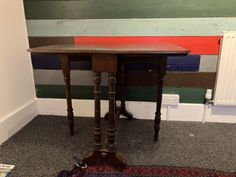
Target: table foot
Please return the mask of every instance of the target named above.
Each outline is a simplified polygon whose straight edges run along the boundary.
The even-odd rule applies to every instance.
[[[73,119],[68,119],[69,122],[70,134],[72,137],[74,134],[74,119],[72,118]]]
[[[82,162],[87,164],[88,165],[93,165],[100,160],[107,162],[109,162],[109,165],[113,166],[116,169],[121,171],[127,168],[127,164],[124,162],[123,157],[115,152],[108,151],[107,149],[101,149],[103,150],[95,151],[94,151],[91,153],[86,157],[82,160]]]
[[[121,115],[125,116],[128,120],[133,120],[134,119],[132,114],[125,109],[120,108],[120,115]]]
[[[160,124],[161,122],[161,113],[160,112],[156,112],[154,123],[154,140],[156,143],[159,139]]]
[[[125,109],[120,108],[122,107],[116,107],[116,109],[115,113],[117,120],[120,116],[121,115],[122,115],[128,119],[129,120],[133,120],[134,119],[132,113],[129,112]],[[107,112],[104,117],[107,121],[109,117],[109,115],[108,113],[110,112]]]
[[[157,132],[155,132],[154,138],[154,142],[158,142],[159,140],[159,131]]]

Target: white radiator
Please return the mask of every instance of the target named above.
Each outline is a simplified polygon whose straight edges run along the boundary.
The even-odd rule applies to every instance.
[[[218,61],[218,66],[216,82],[214,94],[214,105],[236,105],[236,32],[225,32],[223,36],[223,38],[221,42],[221,49]]]

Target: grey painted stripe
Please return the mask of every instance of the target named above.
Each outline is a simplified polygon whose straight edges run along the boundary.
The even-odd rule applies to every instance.
[[[224,31],[230,31],[236,29],[236,18],[155,18],[153,19],[91,19],[85,20],[81,19],[73,20],[27,20],[27,27],[29,36],[33,37],[62,36],[221,36]]]
[[[61,71],[62,70],[46,70],[36,69],[35,71],[34,69],[34,74],[35,84],[42,85],[64,85],[63,75]],[[71,83],[72,85],[89,86],[93,85],[93,73],[92,71],[82,70],[72,70],[71,73]],[[107,78],[108,78],[106,73],[102,73],[102,78],[101,85],[108,85],[108,83]]]
[[[216,72],[217,68],[217,65],[218,55],[202,55],[201,57],[199,69],[200,72]]]

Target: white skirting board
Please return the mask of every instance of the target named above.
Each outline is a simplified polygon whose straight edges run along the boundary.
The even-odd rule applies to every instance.
[[[162,117],[161,115],[162,120],[179,121],[195,121],[200,122],[203,120],[204,108],[205,104],[191,104],[181,103],[177,106],[170,106],[167,110],[167,106],[162,106]],[[207,106],[205,113],[205,121],[209,122],[236,123],[236,107]],[[66,111],[66,99],[52,99],[38,98],[37,101],[39,114],[44,115],[53,115],[66,116],[67,112]],[[151,102],[126,101],[127,110],[131,112],[135,118],[140,119],[153,120],[155,113],[156,103]],[[88,117],[94,117],[94,100],[73,100],[73,107],[75,116]],[[101,103],[101,115],[104,116],[108,109],[108,101],[102,100]]]
[[[27,124],[34,118],[38,115],[37,101],[35,99],[31,101],[15,110],[6,116],[0,119],[0,145],[12,136]]]

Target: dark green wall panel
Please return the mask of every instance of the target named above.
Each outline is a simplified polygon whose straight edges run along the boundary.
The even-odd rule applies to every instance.
[[[180,103],[190,103],[203,104],[204,102],[205,89],[197,88],[188,88],[184,87],[180,88],[171,87],[168,87],[164,88],[164,93],[171,94],[179,94],[180,96]],[[151,102],[155,101],[156,94],[156,87],[150,86],[134,86],[136,87],[128,86],[130,87],[126,87],[126,95],[127,101],[144,101]],[[61,85],[36,85],[36,89],[37,97],[40,98],[65,98],[65,86]],[[74,99],[92,99],[94,98],[93,93],[93,86],[72,86],[72,94]],[[102,99],[107,99],[108,87],[106,86],[102,86],[102,90],[101,95]]]
[[[44,1],[40,0],[25,0],[25,10],[27,19],[101,19],[124,18],[171,18],[194,17],[236,17],[236,0],[79,0],[75,1],[61,0],[57,1],[53,0]]]

